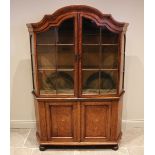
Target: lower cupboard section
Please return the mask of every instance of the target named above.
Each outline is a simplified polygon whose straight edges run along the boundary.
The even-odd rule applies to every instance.
[[[39,101],[35,100],[36,115],[37,125],[37,133],[39,142],[42,143],[42,142],[53,145],[59,144],[63,143],[65,146],[65,143],[69,145],[80,144],[84,145],[85,144],[95,144],[93,143],[100,144],[110,144],[110,142],[117,142],[120,137],[121,133],[121,119],[122,115],[120,114],[122,111],[122,101],[121,99],[117,101],[105,101],[99,102],[101,101],[95,102],[67,102]]]

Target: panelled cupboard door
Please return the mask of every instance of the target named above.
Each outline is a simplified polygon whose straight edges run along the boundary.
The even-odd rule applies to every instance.
[[[77,104],[72,102],[65,102],[61,103],[46,103],[46,107],[47,123],[47,130],[48,140],[55,142],[70,142],[77,141],[77,110]]]
[[[84,142],[101,142],[109,140],[110,136],[110,128],[111,106],[111,102],[85,102],[81,103],[81,141]]]

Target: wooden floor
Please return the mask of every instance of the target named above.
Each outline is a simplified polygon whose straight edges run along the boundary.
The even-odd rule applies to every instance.
[[[121,142],[119,146],[119,150],[118,151],[114,151],[110,149],[50,149],[43,152],[39,151],[38,146],[35,135],[35,129],[11,129],[11,155],[143,155],[144,147],[144,132],[143,128],[128,128],[130,129],[126,129],[123,133],[123,136]]]

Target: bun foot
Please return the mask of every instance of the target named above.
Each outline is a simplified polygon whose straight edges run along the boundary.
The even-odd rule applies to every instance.
[[[112,149],[113,150],[117,151],[119,148],[118,144],[116,145],[114,145]]]
[[[46,149],[46,147],[42,145],[40,145],[39,148],[40,151],[45,151]]]

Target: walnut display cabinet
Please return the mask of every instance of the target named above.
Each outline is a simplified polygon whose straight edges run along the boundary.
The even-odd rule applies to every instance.
[[[122,106],[123,102],[124,86],[125,42],[125,35],[128,25],[129,24],[115,21],[111,15],[102,13],[96,9],[87,6],[80,5],[68,6],[57,10],[53,15],[45,15],[43,19],[37,23],[26,24],[29,31],[32,69],[33,87],[33,92],[35,103],[35,108],[37,132],[36,133],[38,141],[40,145],[40,150],[44,150],[48,146],[103,146],[107,145],[116,150],[118,149],[118,143],[121,137]]]

